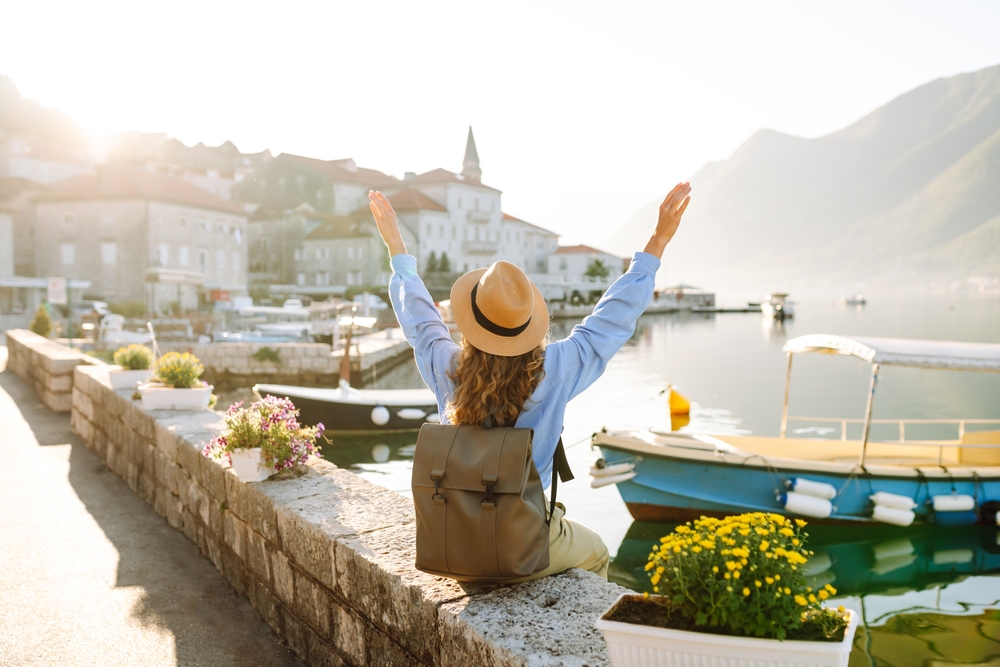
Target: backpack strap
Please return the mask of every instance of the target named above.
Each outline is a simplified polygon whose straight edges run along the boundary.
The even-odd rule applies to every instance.
[[[551,487],[550,511],[546,521],[546,525],[550,525],[556,503],[558,482],[560,478],[565,482],[571,481],[574,477],[568,462],[563,444],[562,437],[560,437],[553,457]]]

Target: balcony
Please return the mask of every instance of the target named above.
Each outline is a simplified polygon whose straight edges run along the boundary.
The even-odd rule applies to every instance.
[[[472,255],[495,255],[498,251],[498,242],[493,241],[475,240],[467,240],[463,242],[463,249],[464,253]]]
[[[467,211],[467,222],[471,223],[488,224],[491,219],[491,213],[486,211],[474,210]]]

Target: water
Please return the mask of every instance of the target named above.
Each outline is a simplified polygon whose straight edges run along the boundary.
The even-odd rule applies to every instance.
[[[603,377],[568,406],[564,439],[577,480],[560,486],[559,498],[567,504],[569,516],[598,530],[615,556],[611,579],[640,591],[647,585],[642,570],[650,545],[673,526],[633,523],[614,486],[591,490],[586,472],[593,455],[587,439],[597,429],[670,428],[670,420],[661,391],[670,382],[694,402],[690,423],[684,431],[778,435],[786,365],[782,345],[788,338],[811,333],[859,335],[1000,343],[1000,299],[924,299],[872,301],[865,307],[848,307],[820,301],[800,303],[797,318],[777,325],[756,314],[664,315],[641,318],[633,338],[612,361]],[[850,665],[922,665],[983,664],[1000,658],[1000,528],[933,530],[919,527],[905,531],[884,525],[850,529],[812,525],[812,547],[830,555],[832,566],[820,574],[839,587],[840,603],[862,613],[868,627],[859,630]],[[884,367],[874,404],[874,418],[1000,418],[1000,373],[967,373]],[[863,418],[871,366],[855,358],[806,354],[795,358],[791,386],[790,415]],[[337,438],[326,457],[375,482],[408,494],[414,435]],[[423,386],[412,362],[379,379],[378,386],[403,388]],[[907,437],[955,437],[954,432],[920,431],[907,430]],[[565,337],[575,322],[553,321],[553,338]],[[895,437],[895,426],[873,431],[873,437]],[[789,430],[815,428],[816,424],[792,423]],[[819,435],[815,430],[798,433],[803,437]],[[902,550],[887,557],[886,549]]]

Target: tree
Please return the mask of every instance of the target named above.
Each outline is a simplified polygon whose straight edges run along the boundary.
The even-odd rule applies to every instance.
[[[438,270],[443,273],[450,273],[452,269],[451,268],[450,261],[448,257],[446,252],[443,252],[441,258]]]
[[[42,303],[36,311],[33,319],[29,326],[30,331],[47,338],[50,334],[52,329],[52,324],[48,312]]]
[[[425,273],[434,273],[439,271],[439,266],[437,257],[436,252],[432,250],[428,258]]]
[[[584,275],[588,277],[602,279],[607,278],[610,274],[610,270],[601,259],[595,259],[589,265]]]

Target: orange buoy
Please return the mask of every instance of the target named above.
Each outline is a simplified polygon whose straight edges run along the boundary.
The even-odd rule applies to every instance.
[[[668,393],[668,404],[671,415],[688,415],[690,412],[690,401],[674,389],[672,385],[668,385],[667,389]]]

